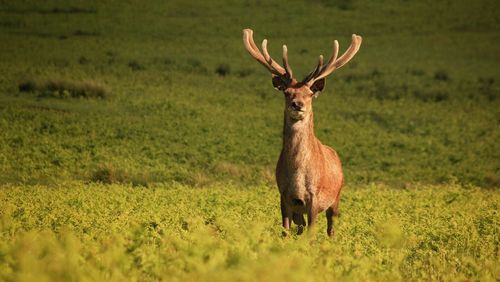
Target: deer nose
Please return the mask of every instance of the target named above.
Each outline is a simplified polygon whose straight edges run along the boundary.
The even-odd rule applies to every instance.
[[[296,111],[300,111],[304,105],[303,102],[297,101],[293,101],[291,104],[292,109]]]

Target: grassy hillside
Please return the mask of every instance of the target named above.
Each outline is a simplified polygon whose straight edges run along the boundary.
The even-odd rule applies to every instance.
[[[299,77],[312,69],[319,54],[328,56],[334,39],[338,39],[343,50],[348,47],[351,32],[364,35],[363,47],[354,60],[327,80],[327,88],[315,103],[316,131],[321,140],[337,149],[343,159],[348,183],[385,182],[400,185],[407,182],[442,183],[456,181],[484,186],[499,186],[499,73],[500,19],[495,1],[467,3],[440,3],[416,1],[380,1],[367,3],[346,1],[293,2],[284,7],[279,1],[228,3],[149,2],[145,4],[121,1],[104,3],[97,2],[3,3],[1,11],[0,34],[1,38],[0,69],[2,73],[0,125],[2,182],[47,183],[74,179],[91,180],[107,173],[129,182],[148,183],[172,181],[201,186],[219,181],[252,184],[272,182],[274,166],[280,149],[283,105],[281,94],[272,89],[269,74],[248,55],[241,44],[241,28],[253,27],[257,42],[266,36],[270,41],[270,50],[278,59],[281,44],[288,43],[292,66]],[[89,82],[104,89],[103,95],[79,94],[73,89]],[[18,87],[27,85],[29,92],[20,92]]]
[[[14,281],[53,280],[271,280],[465,280],[498,281],[500,154],[500,14],[498,1],[328,0],[300,1],[0,1],[0,280]],[[339,40],[341,53],[347,48],[352,32],[364,36],[360,51],[351,62],[327,79],[325,90],[314,103],[316,136],[337,150],[343,163],[347,185],[343,193],[342,212],[333,241],[325,238],[323,215],[316,235],[282,239],[274,171],[281,145],[283,96],[272,88],[270,75],[246,53],[242,43],[242,28],[253,28],[256,42],[268,37],[270,53],[278,60],[282,44],[287,44],[294,74],[304,76],[315,66],[319,54],[329,56],[334,38]]]

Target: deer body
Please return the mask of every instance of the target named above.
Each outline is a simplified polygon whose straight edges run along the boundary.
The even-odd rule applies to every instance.
[[[307,108],[312,106],[311,95],[301,95],[305,90],[296,91],[288,90],[287,99],[291,103],[285,103],[283,134],[283,145],[276,169],[276,178],[281,198],[281,207],[284,229],[289,229],[292,220],[300,226],[306,225],[302,214],[307,214],[309,227],[314,225],[318,213],[328,210],[327,217],[332,217],[337,212],[341,188],[343,183],[343,176],[340,159],[335,151],[331,148],[322,144],[314,135],[314,115],[312,109]],[[286,104],[301,103],[305,113],[299,119],[292,108]],[[326,231],[331,235],[334,229],[331,220]],[[299,234],[303,228],[299,227]]]
[[[361,37],[353,34],[353,42],[347,51],[337,60],[338,44],[335,40],[333,55],[326,65],[323,65],[323,57],[320,56],[318,66],[301,83],[293,78],[291,69],[288,63],[287,48],[283,46],[283,67],[276,63],[269,55],[267,51],[267,39],[262,42],[262,54],[253,41],[252,29],[244,29],[244,43],[248,52],[272,73],[272,80],[274,87],[284,93],[285,101],[282,150],[276,168],[276,179],[280,194],[282,221],[283,227],[288,231],[292,221],[299,226],[298,231],[300,235],[305,225],[304,214],[307,214],[308,227],[314,226],[318,213],[326,211],[327,223],[327,233],[330,237],[333,233],[333,216],[338,213],[341,189],[344,180],[340,160],[336,152],[331,148],[322,144],[316,137],[314,133],[314,117],[312,107],[312,99],[323,89],[325,82],[325,77],[348,62],[357,52],[361,43]]]
[[[340,161],[336,152],[331,148],[322,144],[314,135],[313,113],[308,120],[294,121],[285,116],[283,140],[283,147],[276,168],[276,178],[281,197],[283,214],[285,218],[295,218],[295,224],[304,225],[304,221],[298,218],[307,213],[311,225],[315,215],[330,208],[336,215],[343,179],[343,175]]]

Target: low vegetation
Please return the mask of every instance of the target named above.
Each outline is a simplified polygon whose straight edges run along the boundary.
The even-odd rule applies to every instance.
[[[136,188],[128,185],[84,185],[76,183],[62,183],[56,187],[36,186],[29,187],[11,186],[0,186],[1,209],[0,214],[0,281],[34,280],[64,281],[71,280],[168,280],[267,281],[396,280],[469,280],[492,281],[498,278],[498,212],[500,196],[497,192],[470,187],[448,186],[417,186],[400,189],[381,186],[347,187],[344,192],[341,215],[335,222],[336,234],[333,239],[326,236],[326,218],[320,217],[315,235],[294,236],[284,239],[280,236],[281,232],[277,191],[264,186],[242,189],[235,186],[213,186],[202,189],[173,185]]]
[[[0,3],[0,189],[0,281],[133,280],[149,281],[224,280],[329,280],[433,280],[463,280],[498,281],[500,154],[500,74],[498,66],[500,18],[497,1],[404,1],[394,0],[364,1],[292,0],[283,5],[283,1],[135,1],[4,1]],[[325,91],[314,101],[315,127],[317,138],[339,151],[347,181],[333,240],[326,238],[324,215],[313,235],[282,239],[274,169],[282,143],[283,97],[272,88],[270,75],[246,53],[242,43],[242,28],[253,28],[257,42],[269,37],[269,52],[279,58],[282,44],[287,44],[295,76],[302,77],[316,65],[318,53],[329,57],[333,40],[338,39],[343,53],[353,33],[363,35],[363,45],[354,59],[326,81]]]
[[[57,98],[105,98],[109,92],[104,86],[94,81],[87,81],[79,82],[63,79],[48,79],[44,80],[28,80],[19,84],[19,92],[27,92],[36,93],[38,97],[44,98],[48,97]]]

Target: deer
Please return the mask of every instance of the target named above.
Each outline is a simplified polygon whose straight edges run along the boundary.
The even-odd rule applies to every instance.
[[[289,233],[292,222],[298,225],[297,234],[302,234],[306,224],[303,214],[307,214],[307,230],[313,230],[319,213],[326,211],[327,227],[327,236],[332,237],[334,233],[333,224],[333,217],[339,214],[340,195],[344,180],[341,161],[336,151],[330,147],[322,144],[315,135],[314,128],[312,101],[324,89],[326,77],[349,62],[359,50],[362,40],[361,36],[353,34],[351,44],[344,54],[338,57],[339,45],[338,41],[334,40],[332,57],[325,63],[321,54],[317,66],[300,82],[294,78],[288,59],[288,51],[287,46],[283,44],[283,66],[277,63],[269,54],[267,48],[267,39],[262,40],[262,52],[256,45],[253,39],[253,30],[244,28],[243,33],[244,45],[249,54],[267,69],[271,73],[273,87],[284,94],[285,102],[281,152],[276,167],[275,176],[280,196],[280,204],[282,219],[283,233],[284,237]]]

